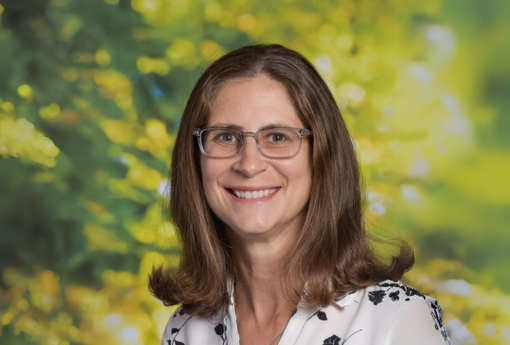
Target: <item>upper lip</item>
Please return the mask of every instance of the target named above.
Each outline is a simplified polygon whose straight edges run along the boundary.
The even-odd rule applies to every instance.
[[[233,186],[231,187],[226,187],[226,189],[229,189],[237,191],[254,191],[267,190],[275,188],[277,188],[280,186],[257,186],[253,187],[247,186]]]

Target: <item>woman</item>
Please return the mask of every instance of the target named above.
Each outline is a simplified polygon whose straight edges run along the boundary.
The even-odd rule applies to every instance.
[[[401,252],[386,264],[371,251],[363,223],[360,175],[351,139],[334,99],[325,83],[310,63],[300,54],[278,45],[254,45],[235,50],[216,61],[202,75],[191,94],[183,115],[172,158],[170,211],[182,243],[180,266],[176,273],[154,268],[149,282],[152,293],[167,305],[182,304],[172,316],[164,332],[162,344],[232,344],[236,345],[339,344],[357,345],[378,344],[443,344],[449,342],[442,324],[442,313],[436,301],[397,281],[414,263],[413,253],[405,243],[399,244]]]

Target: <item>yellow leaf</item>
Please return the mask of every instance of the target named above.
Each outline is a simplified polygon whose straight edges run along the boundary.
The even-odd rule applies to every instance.
[[[26,84],[22,84],[24,85],[19,86],[17,90],[19,96],[23,98],[28,101],[32,101],[33,99],[33,92],[32,88],[28,85]]]
[[[114,232],[112,232],[97,224],[87,223],[84,228],[84,231],[89,241],[89,249],[92,251],[100,251],[102,250],[111,252],[126,253],[128,249],[128,244],[118,239]]]

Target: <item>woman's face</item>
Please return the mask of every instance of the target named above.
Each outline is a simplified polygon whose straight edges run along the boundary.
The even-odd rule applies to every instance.
[[[259,152],[254,137],[246,137],[242,148],[238,155],[230,158],[212,158],[201,154],[201,167],[203,187],[207,201],[212,210],[224,223],[228,232],[244,238],[270,238],[298,230],[304,223],[304,208],[310,196],[312,174],[311,170],[309,137],[304,138],[299,152],[295,157],[279,159],[265,157]],[[299,119],[283,86],[264,76],[254,78],[231,80],[224,85],[213,104],[207,127],[222,127],[233,125],[240,127],[243,132],[256,132],[264,127],[273,125],[283,127],[304,128],[304,124]],[[241,199],[231,192],[260,191],[276,189],[274,193],[258,199]]]

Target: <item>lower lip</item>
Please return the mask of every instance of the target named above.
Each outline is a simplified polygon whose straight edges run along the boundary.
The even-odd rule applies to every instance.
[[[243,204],[247,204],[260,203],[265,202],[271,199],[278,193],[281,188],[282,187],[278,187],[274,193],[260,198],[250,199],[242,199],[238,198],[234,195],[228,191],[227,192],[230,196],[235,202]]]

